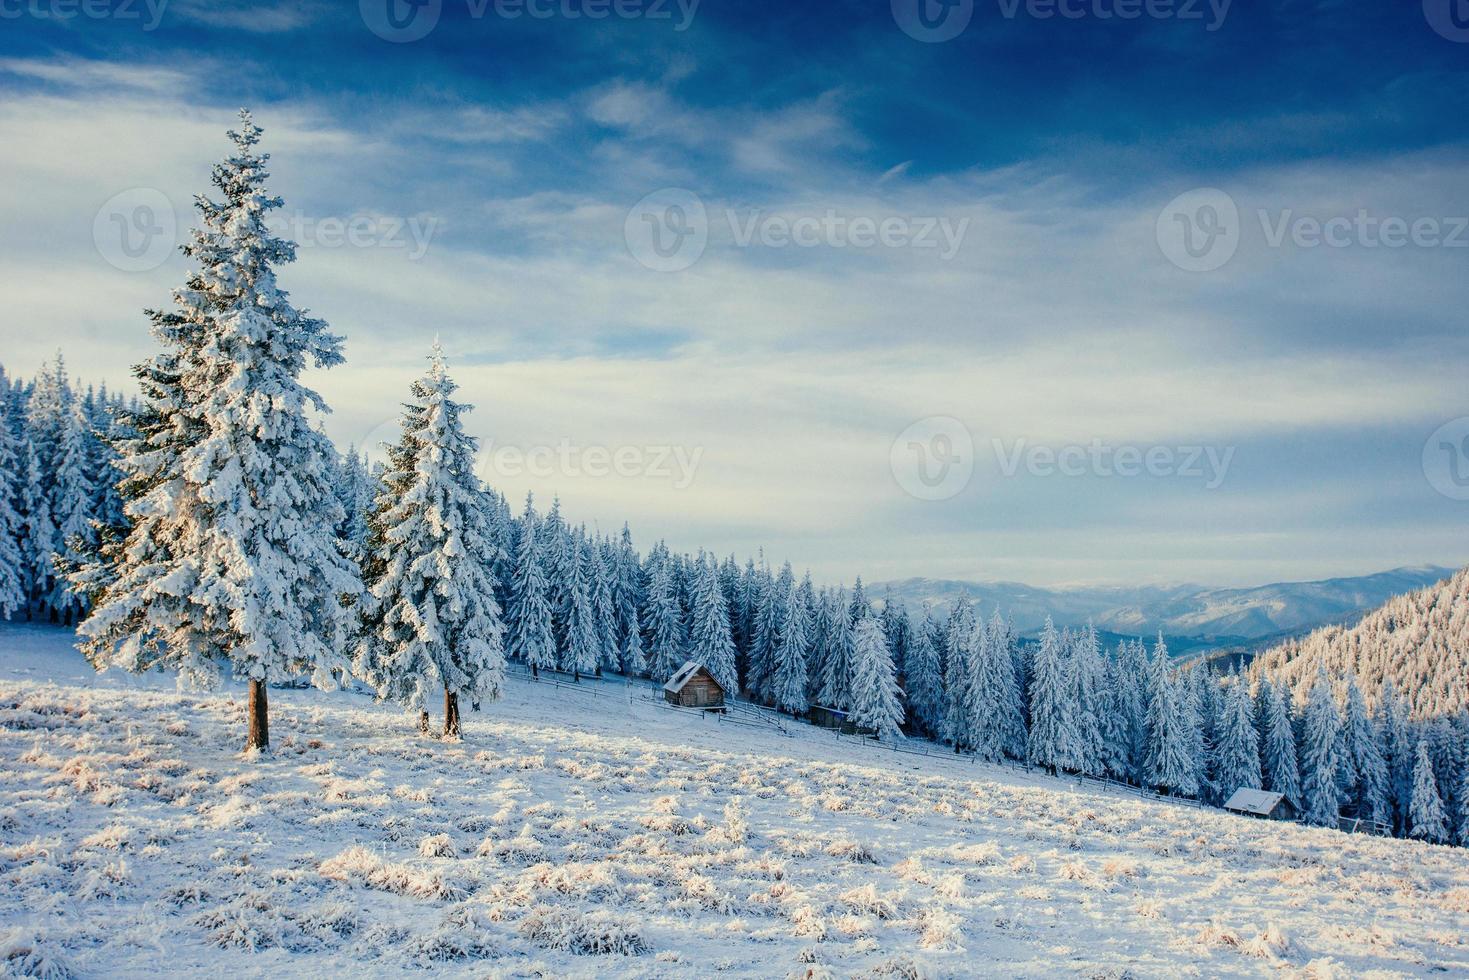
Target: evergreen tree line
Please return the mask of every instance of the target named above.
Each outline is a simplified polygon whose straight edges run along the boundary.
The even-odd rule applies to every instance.
[[[134,369],[143,398],[125,405],[102,392],[70,397],[60,359],[29,385],[8,384],[4,452],[25,463],[3,471],[27,476],[6,489],[0,572],[8,613],[82,616],[79,644],[97,668],[168,669],[210,686],[225,667],[249,684],[247,749],[269,746],[267,686],[308,675],[323,689],[356,680],[425,717],[429,697],[443,692],[446,735],[457,735],[460,697],[476,705],[500,693],[507,658],[580,676],[613,672],[665,680],[686,660],[702,662],[725,689],[798,717],[821,705],[883,740],[922,735],[992,762],[1008,758],[1060,772],[1091,774],[1217,803],[1242,785],[1278,790],[1311,822],[1333,826],[1343,813],[1383,822],[1400,834],[1436,841],[1469,840],[1469,716],[1415,723],[1392,690],[1370,714],[1353,677],[1344,676],[1340,698],[1323,671],[1300,706],[1265,678],[1255,687],[1202,666],[1176,670],[1161,639],[1150,654],[1138,640],[1105,657],[1094,630],[1058,630],[1048,621],[1038,640],[1022,640],[997,610],[988,618],[962,603],[940,622],[927,607],[916,620],[899,603],[871,601],[863,585],[820,589],[786,563],[675,553],[661,540],[640,555],[627,525],[610,537],[569,522],[556,499],[542,515],[529,495],[519,513],[475,476],[475,445],[438,345],[404,405],[400,437],[373,471],[354,449],[342,458],[310,418],[327,407],[298,379],[305,366],[342,363],[341,339],[293,305],[275,282],[275,267],[294,260],[294,246],[269,232],[265,216],[283,203],[264,192],[268,156],[255,151],[261,132],[243,112],[234,152],[213,171],[219,199],[197,198],[202,226],[182,249],[195,268],[168,311],[148,311],[159,351]]]
[[[97,544],[94,523],[117,524],[122,521],[122,499],[116,485],[121,476],[110,441],[128,404],[120,394],[108,392],[105,386],[75,386],[60,353],[32,379],[10,378],[0,365],[0,618],[40,619],[70,625],[86,614],[86,599],[57,573],[57,560],[72,560]]]

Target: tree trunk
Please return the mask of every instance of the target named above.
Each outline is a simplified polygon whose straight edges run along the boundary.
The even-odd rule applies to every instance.
[[[454,739],[460,737],[460,720],[458,698],[457,694],[445,689],[445,715],[444,738]]]
[[[533,679],[539,680],[539,674],[538,665],[532,663],[531,665],[533,677]]]
[[[429,735],[429,713],[425,710],[420,711],[419,730],[420,734]]]
[[[247,704],[247,751],[253,749],[264,751],[269,749],[268,704],[267,686],[263,680],[253,679],[249,681]]]

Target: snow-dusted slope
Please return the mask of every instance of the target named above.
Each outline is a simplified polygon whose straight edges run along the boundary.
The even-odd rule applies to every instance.
[[[1464,569],[1445,582],[1391,600],[1350,628],[1328,627],[1270,649],[1255,659],[1252,670],[1284,678],[1296,689],[1309,685],[1321,662],[1333,673],[1353,672],[1369,697],[1374,700],[1385,682],[1390,678],[1418,717],[1431,717],[1469,709],[1469,569]]]
[[[868,749],[797,726],[793,737],[662,708],[619,683],[584,684],[585,694],[512,678],[506,698],[467,718],[462,744],[420,740],[402,715],[350,695],[278,690],[272,694],[274,756],[244,761],[240,694],[177,695],[157,678],[93,678],[59,631],[0,628],[0,960],[10,971],[60,964],[82,974],[218,973],[279,976],[395,973],[424,965],[472,976],[759,976],[810,975],[1257,976],[1336,964],[1353,974],[1464,976],[1469,969],[1469,851],[1281,825],[1092,791],[950,757],[923,758]]]

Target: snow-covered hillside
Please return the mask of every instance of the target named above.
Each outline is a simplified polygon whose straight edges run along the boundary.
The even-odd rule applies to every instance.
[[[1441,716],[1469,709],[1469,569],[1465,569],[1446,581],[1391,600],[1350,628],[1328,627],[1270,649],[1256,659],[1251,670],[1285,680],[1297,691],[1309,685],[1321,663],[1332,673],[1353,673],[1374,702],[1386,681],[1391,680],[1419,718]]]
[[[579,693],[513,676],[504,699],[466,716],[462,743],[420,739],[404,714],[353,695],[284,690],[272,693],[273,756],[241,758],[241,691],[177,695],[165,677],[94,676],[60,630],[0,626],[0,962],[9,973],[143,975],[226,970],[249,975],[384,974],[433,965],[476,976],[707,976],[1196,975],[1469,974],[1469,851],[1269,823],[1093,790],[951,757],[898,755],[795,726],[791,735],[664,708],[623,684],[586,682]]]

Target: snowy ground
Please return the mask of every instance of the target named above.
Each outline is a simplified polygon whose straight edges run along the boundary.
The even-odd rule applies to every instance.
[[[232,975],[383,974],[433,967],[478,976],[858,976],[1469,975],[1469,851],[1298,828],[1094,792],[1000,768],[877,753],[797,725],[795,738],[658,707],[608,683],[597,698],[515,679],[505,699],[467,716],[462,744],[419,739],[403,714],[352,695],[272,691],[273,756],[244,761],[241,693],[175,694],[168,678],[95,677],[60,630],[0,625],[0,972],[130,975],[227,969]]]

